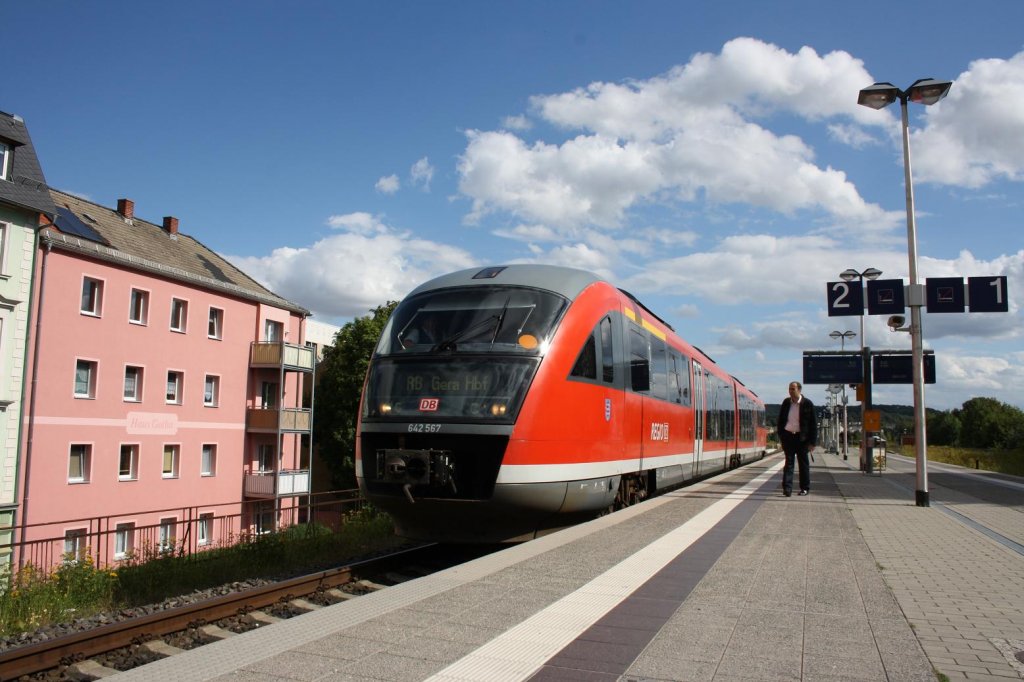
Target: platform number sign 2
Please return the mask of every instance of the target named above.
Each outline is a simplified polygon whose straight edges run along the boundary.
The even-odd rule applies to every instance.
[[[827,282],[828,316],[861,316],[864,312],[863,282],[859,281],[849,281]]]

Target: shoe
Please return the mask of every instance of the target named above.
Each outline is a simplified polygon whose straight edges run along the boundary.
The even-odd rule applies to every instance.
[[[807,490],[801,490],[799,493],[800,496],[805,496],[809,494],[809,491]]]
[[[786,491],[782,494],[784,494],[784,496],[789,497],[792,495],[791,491]]]

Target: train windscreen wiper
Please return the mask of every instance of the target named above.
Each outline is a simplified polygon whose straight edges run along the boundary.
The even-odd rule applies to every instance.
[[[476,332],[486,328],[487,325],[497,321],[500,328],[501,318],[500,314],[493,314],[472,325],[469,326],[457,332],[436,345],[432,349],[432,351],[452,351],[456,349],[456,341],[468,335],[472,332]]]

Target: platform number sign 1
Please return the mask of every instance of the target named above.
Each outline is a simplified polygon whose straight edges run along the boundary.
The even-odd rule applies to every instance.
[[[1007,276],[986,276],[984,277],[968,277],[969,312],[1008,312],[1007,285]]]
[[[849,281],[827,282],[828,316],[861,316],[864,312],[864,302],[862,281]]]

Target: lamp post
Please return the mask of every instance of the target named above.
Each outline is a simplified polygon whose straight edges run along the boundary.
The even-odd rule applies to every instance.
[[[846,385],[842,384],[842,412],[843,424],[842,428],[843,434],[843,459],[848,460],[848,418],[847,407],[848,401],[846,391]],[[839,339],[841,343],[841,352],[844,352],[846,339],[857,335],[849,330],[842,332],[835,330],[828,335],[834,339]]]
[[[871,472],[871,461],[867,448],[867,433],[864,427],[865,412],[871,407],[870,358],[865,350],[864,316],[860,315],[860,334],[862,359],[864,368],[862,382],[861,416],[862,420],[860,450],[860,457],[861,469],[867,473]],[[876,268],[870,267],[862,271],[850,268],[840,273],[840,278],[848,282],[855,279],[860,281],[863,296],[863,280],[874,280],[881,276],[882,272]]]
[[[930,79],[917,79],[905,92],[887,82],[876,83],[861,90],[858,97],[858,104],[880,110],[899,99],[901,110],[908,243],[909,271],[908,299],[911,310],[911,327],[913,375],[915,450],[917,470],[915,499],[917,506],[930,507],[927,477],[927,452],[926,443],[922,329],[921,322],[921,309],[924,304],[924,290],[918,279],[916,229],[909,142],[908,100],[926,105],[932,105],[944,98],[952,86],[952,81],[941,81]]]

